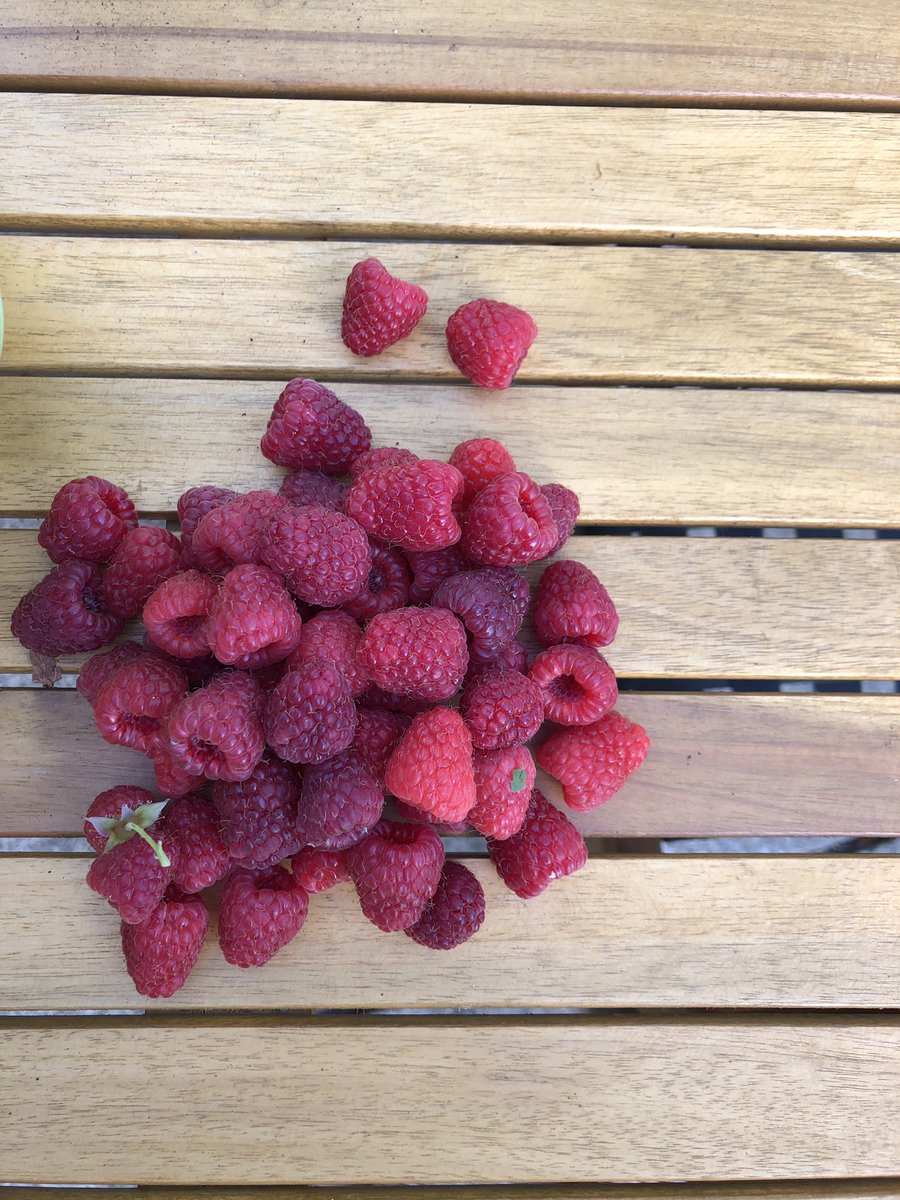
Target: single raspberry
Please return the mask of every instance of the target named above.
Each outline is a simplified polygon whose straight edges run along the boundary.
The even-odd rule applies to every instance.
[[[497,671],[514,670],[526,675],[528,671],[528,653],[526,647],[519,641],[513,640],[501,649],[495,657],[484,663],[470,656],[470,663],[463,686],[466,686],[475,679],[489,671]]]
[[[122,631],[123,619],[108,612],[104,607],[101,594],[102,575],[93,563],[69,558],[54,568],[18,602],[11,619],[11,630],[25,648],[39,655],[55,658],[61,655],[96,649],[114,639]]]
[[[293,511],[288,501],[281,496],[267,491],[258,490],[244,494],[214,508],[203,517],[193,535],[191,546],[195,561],[205,570],[215,575],[225,574],[233,565],[262,562],[261,551],[262,539],[270,524],[277,516],[286,511]]]
[[[524,899],[538,896],[553,880],[566,876],[583,867],[587,859],[587,847],[580,833],[565,815],[548,801],[535,787],[525,818],[519,830],[504,840],[488,839],[488,851],[500,878],[517,895]]]
[[[356,757],[350,749],[318,765],[310,766],[304,772],[297,822],[297,831],[301,842],[311,846],[342,850],[360,841],[381,818],[384,804],[383,788],[379,786],[372,771],[363,759]]]
[[[357,456],[371,447],[371,434],[360,414],[342,401],[326,387],[310,379],[296,378],[288,383],[276,402],[261,443],[262,454],[276,464],[295,469],[300,468],[334,474],[346,473]]]
[[[613,709],[618,697],[618,688],[615,674],[605,659],[591,647],[569,644],[561,644],[546,649],[536,656],[529,673],[530,678],[540,691],[546,717],[551,721],[568,726],[593,724]]]
[[[472,569],[474,565],[457,545],[440,550],[430,551],[407,551],[405,556],[413,574],[412,582],[409,594],[409,601],[414,604],[422,604],[430,602],[437,588],[447,579],[462,571]]]
[[[94,706],[94,717],[100,735],[108,742],[149,753],[158,740],[169,714],[188,691],[187,680],[179,668],[151,654],[146,654],[120,667],[102,688]]]
[[[91,848],[98,853],[103,851],[110,837],[111,829],[105,822],[110,821],[117,822],[124,828],[137,810],[155,803],[155,797],[147,790],[137,786],[117,785],[98,794],[88,809],[83,826],[83,833]],[[98,818],[102,819],[99,830],[93,821]]]
[[[129,618],[138,614],[151,594],[160,583],[177,573],[181,567],[181,544],[173,534],[162,528],[151,526],[144,526],[128,530],[114,552],[101,587],[101,595],[107,611],[123,618]]]
[[[442,820],[456,822],[466,817],[476,800],[472,761],[472,742],[468,729],[459,713],[452,709],[437,707],[415,717],[411,726],[394,748],[386,770],[386,785],[389,792]]]
[[[161,795],[174,798],[186,796],[198,789],[204,782],[202,776],[190,775],[175,761],[166,731],[163,730],[158,740],[147,754],[153,765],[157,789]]]
[[[534,760],[527,746],[516,746],[499,750],[474,751],[473,762],[477,801],[469,814],[469,821],[482,835],[504,841],[518,831],[523,822],[530,803],[536,775]]]
[[[308,895],[299,885],[289,871],[279,866],[255,870],[239,869],[230,874],[223,887],[219,915],[219,941],[226,962],[243,968],[262,966],[295,937],[304,924],[308,911]]]
[[[138,924],[121,923],[121,940],[127,970],[139,994],[152,998],[169,998],[184,985],[199,957],[208,927],[209,916],[205,903],[197,896],[183,894],[171,887],[149,915]]]
[[[285,662],[285,669],[293,669],[313,659],[321,659],[333,664],[344,681],[354,699],[362,695],[369,683],[368,675],[359,658],[359,648],[362,637],[362,631],[354,619],[344,610],[327,610],[319,613],[303,625],[297,645]]]
[[[55,564],[71,558],[94,562],[106,562],[129,530],[137,526],[137,514],[133,503],[123,489],[98,477],[90,476],[66,483],[55,495],[48,514],[39,527],[37,540]]]
[[[401,447],[377,447],[364,452],[356,458],[350,468],[351,479],[355,480],[368,472],[394,466],[408,464],[419,461],[419,456],[409,449]]]
[[[350,750],[370,768],[379,786],[384,789],[384,777],[387,763],[393,748],[412,723],[408,716],[382,708],[361,706],[357,706],[357,724]]]
[[[470,831],[470,822],[466,819],[454,822],[438,819],[432,814],[402,800],[394,800],[394,807],[398,816],[403,820],[430,826],[443,836],[462,836]]]
[[[372,619],[364,632],[359,651],[359,659],[372,680],[379,687],[423,700],[438,701],[449,699],[460,688],[468,662],[465,630],[461,622],[448,610],[410,607],[379,614]]]
[[[98,855],[92,862],[86,879],[91,889],[107,900],[126,924],[136,924],[146,919],[161,900],[172,875],[165,832],[158,836],[155,827],[151,826],[151,832],[133,836]]]
[[[309,846],[302,849],[291,858],[291,865],[294,879],[308,894],[317,894],[328,890],[340,883],[350,880],[350,873],[344,851]]]
[[[190,570],[175,575],[158,586],[144,606],[143,619],[153,644],[169,654],[181,659],[189,659],[205,656],[209,648],[208,632],[209,614],[218,592],[218,584],[210,576],[195,570]]]
[[[516,468],[513,458],[505,447],[495,439],[485,437],[466,440],[454,448],[449,459],[450,464],[456,467],[464,477],[465,487],[462,498],[464,507],[468,505],[475,496],[487,483],[501,475],[514,473]]]
[[[485,914],[485,896],[481,883],[469,869],[460,863],[451,860],[445,862],[437,888],[419,920],[404,932],[420,945],[439,950],[450,950],[460,945],[476,934],[483,922]]]
[[[561,549],[573,532],[580,512],[580,500],[575,492],[559,483],[550,483],[542,486],[540,490],[548,502],[558,533],[558,540],[550,553],[556,553]]]
[[[371,543],[371,565],[365,586],[358,594],[343,605],[344,610],[352,616],[364,622],[378,614],[405,606],[409,598],[410,582],[406,561],[399,550]]]
[[[414,698],[394,692],[386,691],[372,683],[360,699],[360,702],[367,707],[384,709],[396,714],[403,714],[411,718],[431,708],[433,702]]]
[[[428,294],[420,287],[391,275],[377,258],[369,258],[355,264],[348,276],[343,304],[341,335],[343,342],[355,355],[367,357],[377,355],[409,335],[424,315],[428,304]]]
[[[469,729],[474,747],[483,750],[503,749],[529,741],[537,733],[544,719],[544,698],[539,686],[526,676],[516,671],[490,671],[474,679],[464,690],[460,699],[460,711]]]
[[[192,546],[193,535],[199,522],[207,513],[231,500],[236,498],[237,493],[232,490],[211,485],[204,485],[190,488],[181,495],[177,502],[177,510],[181,525],[181,537],[183,564],[184,568],[194,568],[199,565],[194,556]]]
[[[431,827],[381,820],[366,838],[345,853],[363,913],[377,927],[386,932],[408,928],[418,920],[438,886],[445,857],[441,838]]]
[[[448,609],[462,621],[471,637],[471,656],[473,660],[491,661],[514,639],[520,628],[528,605],[529,591],[527,583],[510,568],[500,569],[484,569],[459,572],[443,582],[436,590],[431,603],[437,608]]]
[[[546,645],[569,642],[592,646],[606,646],[614,640],[619,622],[617,611],[607,591],[591,570],[581,563],[572,561],[560,561],[552,564],[545,570],[538,585],[534,607],[534,623],[538,638]]]
[[[365,473],[352,484],[347,501],[347,513],[358,521],[371,537],[405,550],[420,551],[446,548],[460,540],[460,528],[452,509],[462,492],[464,480],[456,468],[436,460],[422,460]]]
[[[263,716],[267,742],[283,760],[294,763],[320,763],[348,747],[353,739],[356,723],[356,710],[349,688],[334,665],[321,659],[313,659],[286,673],[269,696]]]
[[[487,390],[501,390],[509,387],[538,332],[535,321],[523,310],[499,301],[480,298],[463,305],[454,312],[447,323],[446,334],[449,354],[457,368],[476,385]]]
[[[215,677],[207,686],[192,693],[179,702],[169,715],[166,728],[174,762],[189,774],[202,775],[208,779],[234,781],[248,779],[261,757],[265,743],[261,714],[264,695],[258,683],[245,673],[234,671]]]
[[[282,661],[296,646],[300,638],[302,621],[293,600],[276,572],[267,567],[250,564],[243,564],[233,568],[224,577],[210,609],[207,631],[210,648],[219,662],[246,670],[260,668]]]
[[[284,477],[278,494],[298,508],[313,504],[338,512],[343,511],[348,490],[348,485],[332,477],[319,472],[302,469],[297,469]]]
[[[562,783],[564,802],[575,811],[587,811],[609,800],[643,761],[649,748],[649,739],[643,727],[633,723],[616,711],[612,711],[599,721],[590,725],[554,730],[536,752],[537,764]]]
[[[266,754],[247,779],[237,782],[218,782],[214,788],[213,800],[219,819],[220,836],[230,857],[243,867],[263,867],[275,864],[299,849],[303,842],[296,829],[298,803],[300,791],[297,777],[293,769],[274,755]]]
[[[188,795],[182,798],[170,800],[166,807],[163,822],[172,868],[172,879],[175,886],[183,892],[193,894],[201,891],[225,877],[232,861],[221,835],[217,811],[204,796]]]
[[[549,503],[534,481],[523,473],[519,472],[495,478],[476,495],[463,520],[461,545],[464,551],[477,562],[495,566],[523,565],[546,557],[552,550],[559,538]]]
[[[345,515],[316,505],[301,508],[289,507],[272,520],[263,538],[261,548],[262,561],[281,575],[290,591],[307,603],[324,606],[338,606],[356,595],[364,588],[371,566],[370,549],[367,537],[356,521]]]
[[[76,690],[93,706],[104,685],[120,667],[144,655],[145,650],[138,642],[130,640],[121,643],[108,650],[92,656],[82,667],[76,681]]]

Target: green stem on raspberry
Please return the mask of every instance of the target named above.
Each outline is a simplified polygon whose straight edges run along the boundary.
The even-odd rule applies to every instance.
[[[148,832],[135,822],[129,821],[125,827],[139,836],[150,846],[157,858],[161,866],[166,867],[171,866],[171,862],[162,845],[150,836]]]

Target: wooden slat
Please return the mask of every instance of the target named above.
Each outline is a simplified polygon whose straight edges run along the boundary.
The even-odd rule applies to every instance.
[[[625,9],[609,0],[523,4],[511,9],[483,7],[471,0],[452,5],[411,0],[387,6],[358,3],[340,6],[317,0],[298,9],[252,0],[226,10],[208,0],[152,0],[137,7],[120,0],[25,0],[5,15],[0,34],[0,75],[15,86],[218,91],[226,93],[462,96],[720,103],[899,105],[900,37],[878,0],[864,0],[842,11],[826,0],[756,6],[750,22],[745,11],[725,0],[637,0]]]
[[[532,313],[542,331],[520,371],[521,382],[696,382],[819,385],[900,385],[896,346],[900,337],[900,257],[884,254],[742,251],[664,248],[202,240],[32,237],[10,235],[0,240],[0,260],[7,325],[4,370],[275,376],[302,372],[373,378],[459,378],[445,350],[445,320],[460,303],[481,294],[517,303]],[[432,297],[430,312],[414,335],[375,359],[354,358],[337,334],[344,281],[352,263],[369,255],[378,255],[395,271],[424,285]]]
[[[537,106],[399,105],[392,103],[8,94],[1,103],[0,152],[8,168],[0,194],[0,224],[22,229],[119,230],[353,236],[438,235],[540,239],[751,242],[896,243],[897,150],[900,131],[895,115],[541,107]],[[378,172],[367,171],[368,151],[390,146]],[[417,180],[416,204],[409,204],[409,179]]]
[[[415,1200],[900,1200],[900,1183],[892,1181],[821,1181],[814,1184],[779,1181],[758,1184],[656,1185],[552,1185],[544,1186],[461,1185],[416,1187]],[[408,1189],[375,1187],[318,1189],[302,1187],[271,1188],[216,1187],[215,1196],[224,1200],[409,1200]],[[164,1188],[142,1187],[137,1189],[95,1188],[90,1200],[212,1200],[211,1191],[201,1188]],[[68,1188],[36,1189],[21,1187],[16,1194],[16,1200],[84,1200],[82,1192]]]
[[[898,520],[894,489],[900,442],[896,394],[613,388],[516,388],[515,399],[458,386],[336,384],[339,394],[365,414],[377,442],[408,445],[420,454],[446,457],[457,442],[472,436],[500,435],[522,468],[541,481],[557,477],[578,491],[585,522],[672,522],[688,524],[892,525]],[[199,480],[242,489],[276,486],[283,473],[261,457],[257,444],[280,385],[274,382],[16,378],[0,378],[0,514],[42,515],[57,488],[70,478],[91,473],[123,482],[143,512],[172,515],[179,492]],[[552,436],[547,436],[547,415],[552,412]],[[178,455],[171,443],[177,428]]]

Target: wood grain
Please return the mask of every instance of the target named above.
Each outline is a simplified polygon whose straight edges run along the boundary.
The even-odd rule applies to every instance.
[[[743,251],[665,248],[268,241],[30,237],[10,235],[0,240],[7,331],[3,363],[7,372],[29,371],[278,377],[300,373],[362,378],[459,380],[445,349],[444,326],[456,306],[478,295],[498,296],[531,311],[542,331],[519,372],[522,382],[642,382],[900,386],[900,257],[884,254]],[[357,359],[342,344],[337,333],[344,282],[351,263],[370,255],[381,256],[394,272],[422,283],[432,297],[430,312],[412,336],[377,358]]]
[[[606,523],[672,522],[690,524],[891,526],[898,522],[894,487],[900,452],[897,394],[622,388],[517,388],[514,399],[465,387],[343,383],[337,392],[364,413],[377,443],[403,443],[424,456],[446,457],[461,439],[500,433],[521,467],[540,480],[559,478],[579,492],[583,521]],[[246,489],[277,486],[283,472],[260,457],[257,443],[278,391],[278,383],[245,381],[0,377],[0,514],[43,515],[56,489],[71,478],[91,473],[123,482],[143,513],[173,515],[178,494],[197,480]],[[548,412],[553,414],[552,437],[547,432]]]

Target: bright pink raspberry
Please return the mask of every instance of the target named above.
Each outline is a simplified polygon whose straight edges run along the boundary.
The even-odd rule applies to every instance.
[[[551,552],[559,538],[549,503],[534,481],[522,472],[496,477],[477,494],[463,520],[461,547],[476,562],[494,566],[524,565],[545,557]]]
[[[304,624],[297,645],[285,662],[286,669],[293,669],[313,659],[321,659],[333,664],[345,682],[353,699],[358,698],[366,689],[369,683],[368,675],[359,658],[359,649],[362,636],[362,631],[357,623],[346,611],[336,609],[320,612]]]
[[[448,350],[454,365],[477,386],[489,390],[501,390],[509,387],[538,332],[536,324],[526,311],[500,301],[480,298],[464,304],[451,315],[446,328]]]
[[[146,805],[154,804],[157,800],[148,790],[137,786],[117,785],[98,794],[88,809],[83,826],[83,834],[92,849],[98,853],[103,851],[109,838],[109,834],[98,830],[91,822],[91,818],[103,818],[120,820],[126,822],[130,814]]]
[[[312,846],[342,851],[361,840],[381,818],[384,802],[383,788],[379,786],[372,771],[363,759],[346,750],[322,763],[306,767],[303,778],[296,831],[302,843]]]
[[[334,665],[321,659],[313,659],[286,673],[269,696],[263,716],[267,742],[283,760],[294,763],[320,763],[347,748],[353,740],[356,723],[356,709],[348,686]]]
[[[190,488],[181,495],[177,502],[177,510],[181,525],[181,537],[183,564],[184,568],[194,568],[199,566],[193,554],[192,543],[193,535],[199,522],[207,513],[231,500],[236,498],[237,493],[232,490],[210,485],[204,485]]]
[[[534,761],[528,748],[522,745],[498,750],[475,750],[473,761],[477,800],[467,817],[472,826],[485,836],[499,841],[507,839],[519,830],[525,818],[530,802],[536,774]]]
[[[558,540],[550,553],[556,553],[561,549],[573,532],[580,512],[580,502],[576,492],[558,483],[550,483],[542,486],[540,490],[548,502],[554,522],[557,526]]]
[[[344,851],[309,846],[302,849],[291,858],[292,872],[297,883],[309,894],[317,894],[329,890],[338,884],[350,880],[350,873]]]
[[[504,840],[488,839],[488,851],[501,879],[514,893],[524,899],[536,897],[554,880],[568,875],[583,867],[587,859],[587,847],[580,833],[566,816],[546,799],[538,789],[534,788],[529,808],[519,830]]]
[[[261,668],[282,661],[296,646],[300,638],[302,621],[294,602],[277,573],[269,568],[252,564],[243,564],[233,568],[224,577],[210,609],[207,631],[210,648],[219,662],[246,670]]]
[[[472,569],[475,565],[462,551],[457,544],[446,549],[431,551],[409,551],[404,554],[413,574],[409,595],[409,601],[414,604],[422,604],[430,602],[437,588],[447,579],[463,571]]]
[[[310,379],[296,378],[288,383],[277,400],[261,443],[261,449],[264,456],[279,465],[295,469],[300,468],[334,474],[346,474],[357,456],[371,447],[371,434],[360,414],[342,401],[326,387]]]
[[[90,476],[71,481],[63,486],[54,497],[48,515],[39,526],[38,541],[55,564],[71,558],[92,562],[106,562],[129,530],[137,525],[137,514],[133,503],[123,489],[98,477]]]
[[[367,621],[379,613],[403,607],[409,599],[410,583],[406,562],[400,551],[371,542],[371,565],[365,586],[359,593],[343,605],[345,611],[359,620]]]
[[[101,586],[101,594],[107,610],[124,619],[138,615],[146,601],[158,585],[178,572],[181,567],[181,544],[173,534],[162,528],[151,526],[144,526],[128,530],[114,552]]]
[[[53,658],[66,654],[96,649],[113,640],[121,631],[125,621],[104,608],[101,592],[102,574],[92,562],[67,559],[53,569],[19,601],[12,615],[10,629],[25,648],[36,654]]]
[[[209,800],[200,795],[188,795],[181,798],[170,800],[164,812],[163,821],[172,868],[172,879],[175,886],[183,892],[191,894],[199,892],[225,877],[231,865],[231,859],[221,835],[217,812]]]
[[[205,656],[209,650],[208,628],[210,611],[218,594],[218,584],[212,577],[195,570],[189,570],[172,576],[157,587],[144,606],[143,619],[154,645],[177,658],[190,659]]]
[[[419,456],[409,449],[401,447],[377,447],[364,452],[355,459],[350,469],[351,480],[355,480],[368,472],[384,468],[413,463],[419,461]]]
[[[271,492],[259,490],[240,495],[214,508],[202,518],[195,531],[191,543],[192,553],[197,563],[205,570],[215,575],[225,574],[233,565],[262,562],[261,551],[262,540],[272,521],[286,511],[294,511],[286,499]]]
[[[288,474],[284,479],[279,490],[279,494],[297,508],[313,504],[338,512],[343,512],[348,490],[348,485],[330,476],[314,471],[299,469]]]
[[[204,782],[203,777],[189,774],[175,761],[167,734],[164,729],[158,740],[147,754],[153,765],[157,789],[161,795],[174,798],[186,796],[197,790]]]
[[[377,258],[371,257],[355,264],[348,277],[344,296],[341,329],[341,336],[344,343],[355,355],[367,357],[377,355],[392,345],[408,336],[419,322],[427,309],[428,297],[424,289],[390,274]]]
[[[76,689],[93,706],[104,685],[120,667],[144,655],[145,650],[138,642],[131,640],[120,643],[109,650],[93,655],[82,667],[76,681]]]
[[[304,843],[296,828],[300,789],[296,774],[290,765],[267,753],[246,780],[216,783],[213,795],[222,841],[232,859],[243,867],[254,868],[273,865],[296,851]]]
[[[462,492],[464,480],[456,468],[436,460],[422,460],[365,473],[352,484],[347,501],[347,511],[374,539],[413,551],[444,549],[460,540],[460,528],[452,509]]]
[[[457,711],[448,708],[437,707],[416,716],[411,726],[395,746],[387,766],[385,779],[387,790],[399,799],[403,800],[443,821],[456,822],[466,817],[476,799],[472,760],[472,742],[467,726]]]
[[[643,761],[649,748],[649,740],[644,729],[614,710],[597,722],[589,725],[554,730],[536,752],[537,764],[562,783],[565,803],[575,811],[587,811],[609,800]]]
[[[486,672],[467,685],[460,699],[460,712],[467,724],[475,748],[485,750],[503,749],[529,741],[536,734],[544,719],[544,697],[538,685],[516,670]]]
[[[476,678],[489,671],[497,671],[514,670],[526,675],[528,671],[528,655],[526,647],[520,641],[514,640],[500,650],[495,658],[482,662],[472,656],[464,683],[465,687]]]
[[[345,854],[364,916],[385,933],[407,928],[418,920],[437,888],[444,862],[444,848],[439,835],[431,827],[381,820],[364,840],[350,848]]]
[[[551,721],[564,725],[588,725],[599,720],[614,707],[618,697],[616,676],[606,660],[593,648],[580,645],[560,644],[546,649],[537,655],[528,675],[540,691],[546,717]]]
[[[149,833],[154,845],[135,835],[93,858],[87,876],[87,883],[92,890],[107,900],[126,924],[137,924],[147,919],[161,900],[171,877],[171,866],[160,863],[160,854],[168,864],[166,836],[158,833],[156,825],[150,825]]]
[[[175,706],[188,692],[187,680],[179,668],[152,655],[147,654],[126,664],[113,674],[100,691],[94,706],[94,718],[100,734],[107,742],[150,753],[157,742],[167,719]]]
[[[434,593],[431,603],[437,608],[448,609],[462,621],[471,637],[471,656],[474,660],[491,661],[514,639],[521,626],[529,601],[528,583],[511,568],[497,569],[484,568],[479,570],[462,571],[443,582]]]
[[[233,671],[215,677],[207,686],[192,693],[179,702],[170,713],[166,727],[173,759],[187,773],[215,780],[241,781],[248,778],[261,758],[265,743],[261,714],[264,693],[257,682],[245,672]]]
[[[433,814],[402,800],[394,799],[394,807],[398,816],[403,820],[410,821],[417,824],[424,824],[435,828],[437,832],[443,836],[462,836],[470,831],[470,823],[467,818],[453,822],[436,818]]]
[[[121,940],[127,970],[139,994],[152,998],[169,998],[184,985],[198,958],[207,932],[209,916],[205,903],[197,896],[184,894],[171,886],[149,916],[136,925],[121,923]]]
[[[374,683],[382,688],[423,700],[438,701],[449,699],[460,688],[468,661],[465,630],[460,621],[448,610],[412,607],[379,614],[372,619],[364,632],[359,651],[360,661]]]
[[[420,945],[439,950],[450,950],[470,939],[482,925],[485,914],[485,898],[483,889],[477,877],[461,863],[450,860],[445,862],[437,889],[417,922],[405,930],[406,934]]]
[[[546,646],[567,641],[590,646],[606,646],[614,640],[619,622],[617,611],[607,591],[591,570],[581,563],[572,561],[560,561],[552,564],[545,570],[538,585],[534,607],[534,625],[539,638]]]
[[[389,757],[395,745],[410,726],[411,720],[408,716],[382,708],[361,706],[357,706],[357,724],[350,750],[370,768],[379,786],[384,788],[384,777]]]
[[[295,937],[304,924],[308,911],[308,896],[288,870],[278,866],[254,870],[240,869],[233,872],[223,885],[219,915],[219,943],[226,961],[241,968],[262,966]]]
[[[448,461],[461,472],[465,481],[465,488],[462,499],[466,507],[478,492],[489,482],[498,476],[516,472],[516,467],[511,455],[499,441],[486,437],[467,440],[456,446]]]
[[[365,585],[371,566],[369,543],[365,534],[356,522],[346,515],[314,505],[301,508],[289,507],[272,520],[263,538],[261,547],[262,561],[281,575],[290,591],[307,603],[328,607],[340,605],[359,593]]]

